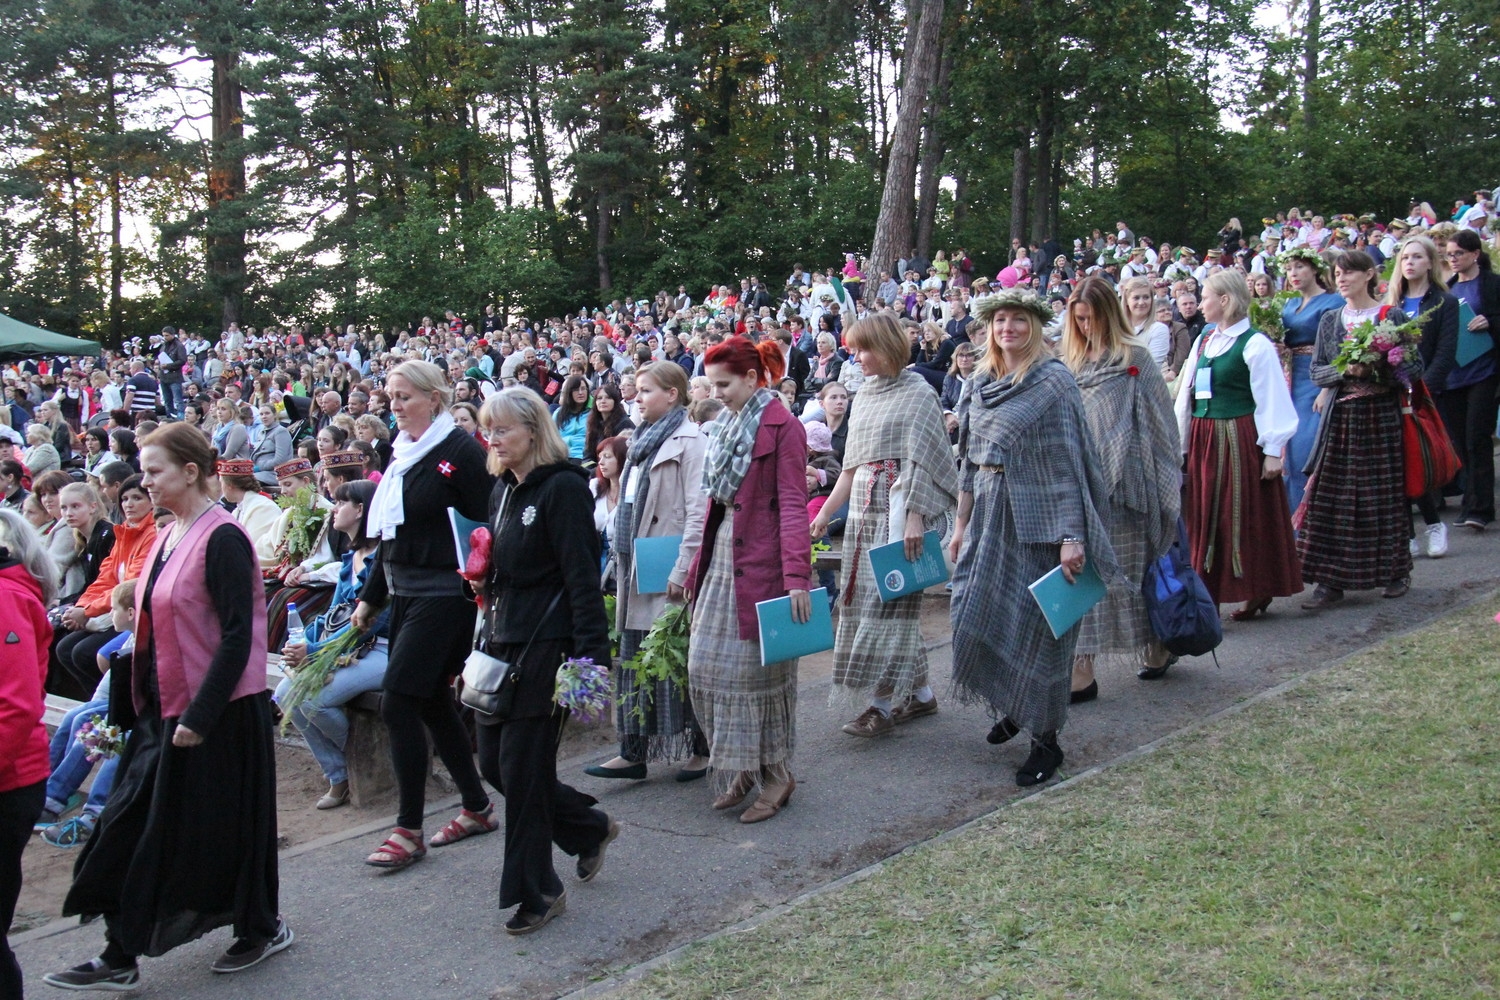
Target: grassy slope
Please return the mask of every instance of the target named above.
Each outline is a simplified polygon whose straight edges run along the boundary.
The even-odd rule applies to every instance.
[[[1500,995],[1500,765],[1500,628],[1480,606],[1364,653],[1286,694],[1059,793],[1010,808],[950,841],[898,858],[874,877],[808,902],[757,929],[693,949],[684,960],[624,988],[622,995],[641,997],[1007,997],[1462,998]]]

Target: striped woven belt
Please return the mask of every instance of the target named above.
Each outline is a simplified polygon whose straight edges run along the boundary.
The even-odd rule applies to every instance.
[[[1288,349],[1290,354],[1296,356],[1312,355],[1315,350],[1315,345],[1308,345],[1304,346],[1295,346]]]
[[[983,471],[998,474],[1004,474],[1006,466],[1002,464],[996,465],[983,464],[978,467]]]

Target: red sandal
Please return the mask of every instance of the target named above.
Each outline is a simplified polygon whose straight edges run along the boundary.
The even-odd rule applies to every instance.
[[[463,808],[458,815],[427,841],[431,847],[439,847],[452,844],[469,837],[493,832],[499,828],[499,821],[493,817],[493,803],[482,812],[474,812]]]
[[[426,855],[427,849],[423,842],[422,832],[396,827],[378,850],[367,857],[365,863],[374,867],[391,870],[397,870],[410,866]]]

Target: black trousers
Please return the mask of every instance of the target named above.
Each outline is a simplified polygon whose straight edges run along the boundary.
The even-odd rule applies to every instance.
[[[1487,523],[1495,519],[1495,476],[1492,438],[1496,429],[1497,413],[1496,391],[1500,384],[1500,375],[1493,375],[1471,386],[1445,391],[1435,397],[1438,408],[1463,466],[1460,476],[1463,486],[1461,517],[1475,518]]]
[[[552,844],[573,857],[593,851],[606,838],[610,818],[595,807],[597,800],[557,780],[556,756],[566,712],[559,709],[550,717],[525,718],[477,726],[480,773],[505,798],[505,841],[499,905],[502,909],[518,906],[525,912],[540,913],[547,909],[545,899],[555,898],[564,888],[553,866]]]
[[[102,676],[97,663],[98,650],[119,634],[111,628],[101,632],[89,632],[81,630],[63,632],[57,636],[52,648],[52,661],[49,666],[48,691],[58,695],[84,701],[90,700]]]
[[[22,883],[22,853],[32,835],[32,828],[44,806],[46,780],[34,784],[0,793],[0,998],[18,998],[22,996],[22,972],[7,941]]]

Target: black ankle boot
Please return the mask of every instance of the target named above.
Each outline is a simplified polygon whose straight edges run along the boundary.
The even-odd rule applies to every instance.
[[[995,745],[1003,744],[1019,733],[1019,727],[1007,717],[1002,716],[994,725],[987,735],[986,739],[988,743]]]
[[[1048,733],[1038,737],[1033,737],[1031,754],[1016,774],[1016,783],[1023,788],[1044,782],[1051,778],[1064,759],[1064,754],[1057,743],[1055,733]]]

